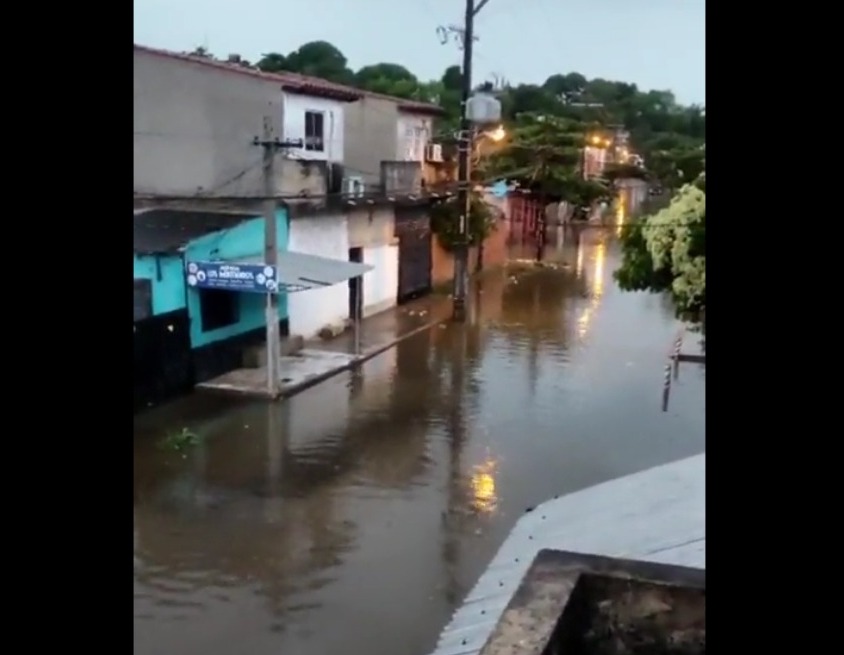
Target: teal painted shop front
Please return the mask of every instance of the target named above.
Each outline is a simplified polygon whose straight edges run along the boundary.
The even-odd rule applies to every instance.
[[[262,218],[256,218],[231,229],[199,237],[188,244],[184,253],[184,261],[239,260],[262,256],[264,247],[264,222]],[[217,329],[205,331],[201,323],[200,290],[189,288],[187,292],[187,308],[191,319],[190,334],[192,346],[197,348],[261,328],[266,326],[265,312],[266,296],[253,293],[232,293],[237,300],[239,321],[235,324]],[[277,211],[277,237],[280,250],[287,251],[289,240],[288,223],[285,210]],[[279,320],[287,320],[287,296],[279,294]],[[185,287],[185,275],[182,269],[181,284]]]
[[[245,221],[233,227],[201,236],[191,240],[183,248],[181,254],[134,255],[134,278],[150,280],[152,289],[152,314],[155,316],[186,308],[190,323],[190,343],[194,350],[266,327],[265,315],[266,297],[260,294],[246,293],[232,293],[232,299],[237,305],[238,322],[215,329],[204,329],[201,318],[202,312],[200,290],[187,288],[185,277],[184,261],[232,260],[261,257],[264,247],[264,220],[260,216]],[[279,209],[276,214],[278,246],[281,251],[287,250],[289,239],[288,221],[285,209]],[[279,320],[287,320],[287,297],[283,293],[279,297]]]

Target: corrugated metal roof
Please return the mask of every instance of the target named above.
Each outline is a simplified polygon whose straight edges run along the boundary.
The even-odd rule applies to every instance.
[[[705,568],[705,454],[696,456],[605,483],[542,504],[520,519],[488,567],[442,634],[433,655],[477,655],[493,631],[500,617],[539,550],[547,548],[700,568]]]
[[[133,212],[133,238],[134,252],[138,254],[174,254],[192,240],[210,233],[231,228],[255,216],[247,214],[184,210],[160,209],[150,209]]]
[[[278,256],[277,272],[279,285],[288,293],[326,287],[334,285],[362,275],[374,269],[372,265],[352,262],[297,252],[283,251]],[[242,263],[255,263],[264,262],[263,258],[255,257],[238,261]]]

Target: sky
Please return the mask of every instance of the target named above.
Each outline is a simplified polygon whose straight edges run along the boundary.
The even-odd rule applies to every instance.
[[[497,75],[513,83],[542,83],[549,75],[576,71],[584,75],[635,83],[642,89],[671,90],[682,104],[705,104],[705,0],[490,0],[477,15],[473,81],[480,82]],[[185,52],[202,45],[220,58],[235,53],[253,62],[269,51],[285,54],[311,40],[330,41],[343,52],[352,68],[383,62],[400,63],[422,79],[438,79],[446,67],[460,63],[462,54],[454,41],[442,44],[437,31],[438,26],[461,25],[465,4],[461,0],[134,0],[134,39],[137,44]]]

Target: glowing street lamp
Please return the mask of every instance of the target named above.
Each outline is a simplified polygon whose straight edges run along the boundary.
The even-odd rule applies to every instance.
[[[499,142],[506,137],[506,130],[500,125],[493,130],[487,133],[487,135],[491,140],[495,142]]]

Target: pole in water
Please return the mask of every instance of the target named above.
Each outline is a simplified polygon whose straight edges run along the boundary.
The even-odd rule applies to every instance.
[[[662,405],[662,411],[666,412],[668,408],[670,391],[671,383],[671,379],[672,367],[670,362],[665,366],[664,379],[664,383]]]
[[[672,355],[673,363],[673,375],[675,380],[678,380],[679,370],[680,352],[682,347],[683,335],[683,331],[681,330],[677,337],[675,341],[674,347]]]

